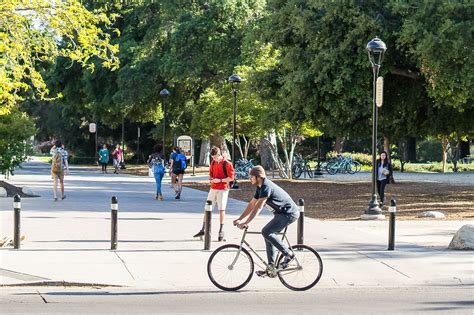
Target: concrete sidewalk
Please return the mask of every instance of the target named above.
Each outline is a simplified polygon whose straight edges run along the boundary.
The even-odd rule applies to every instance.
[[[22,199],[22,235],[27,236],[20,250],[0,248],[0,285],[32,285],[36,283],[51,283],[114,285],[169,291],[196,290],[216,290],[207,277],[206,265],[211,252],[203,250],[203,242],[192,238],[202,225],[202,212],[206,196],[205,192],[185,188],[182,200],[174,200],[168,181],[163,185],[165,202],[154,201],[154,182],[152,178],[123,175],[103,175],[93,169],[73,168],[71,175],[66,178],[66,200],[52,202],[49,166],[35,163],[18,172],[9,182],[32,187],[42,197]],[[474,285],[474,256],[470,251],[451,251],[446,249],[455,231],[468,222],[448,221],[397,221],[397,250],[387,251],[388,222],[354,221],[320,221],[307,218],[305,222],[305,243],[314,247],[320,252],[324,265],[324,273],[318,287],[391,287],[439,285],[443,286]],[[225,230],[228,243],[238,243],[242,232],[231,226],[231,222],[242,210],[246,203],[230,199]],[[115,194],[119,200],[118,250],[110,251],[110,197]],[[0,202],[1,235],[11,235],[13,231],[12,198],[2,198]],[[246,289],[255,290],[276,289],[287,290],[277,280],[254,277]],[[263,239],[258,235],[247,238],[265,258]],[[218,219],[215,211],[211,250],[223,244],[217,242]],[[269,219],[269,211],[259,217],[251,228],[258,231]],[[296,241],[296,223],[290,228],[291,242]]]

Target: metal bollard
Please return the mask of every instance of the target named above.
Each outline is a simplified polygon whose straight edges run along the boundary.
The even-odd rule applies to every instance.
[[[14,208],[14,236],[13,241],[14,245],[14,249],[19,249],[20,247],[20,221],[21,203],[21,199],[20,197],[17,193],[14,197],[14,204],[13,202]]]
[[[388,250],[394,250],[395,246],[395,229],[396,209],[396,201],[395,199],[391,199],[390,206],[388,210],[390,214],[389,215],[389,235]]]
[[[117,248],[117,240],[118,220],[118,201],[117,199],[114,195],[111,200],[111,250],[116,250]]]
[[[206,201],[205,212],[205,227],[204,246],[204,250],[208,250],[210,249],[211,239],[211,229],[212,209],[212,201],[208,200]]]
[[[297,244],[303,244],[304,242],[304,199],[300,197],[299,201],[300,215],[298,220],[297,231]]]

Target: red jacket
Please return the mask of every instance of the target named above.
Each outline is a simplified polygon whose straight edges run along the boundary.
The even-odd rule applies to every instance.
[[[232,163],[224,159],[223,159],[219,162],[215,162],[214,160],[211,162],[210,169],[209,168],[210,173],[209,175],[211,179],[215,178],[220,179],[224,179],[228,177],[232,179],[234,179],[235,173]],[[211,189],[220,190],[229,190],[229,183],[225,182],[219,183],[213,183],[212,181],[211,185]],[[224,172],[224,166],[226,169],[227,177]],[[225,162],[225,167],[224,165]]]

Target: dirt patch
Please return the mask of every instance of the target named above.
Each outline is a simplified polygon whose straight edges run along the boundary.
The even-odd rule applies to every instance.
[[[30,195],[23,193],[21,188],[10,184],[0,180],[0,187],[2,187],[6,189],[8,198],[9,197],[12,197],[17,194],[21,197],[36,197],[38,196]]]
[[[397,218],[404,220],[428,220],[417,217],[424,211],[439,211],[445,214],[447,220],[474,220],[474,188],[470,186],[452,186],[448,184],[411,182],[400,182],[386,186],[386,201],[394,197],[397,201]],[[368,206],[370,199],[371,183],[344,183],[309,181],[283,180],[273,180],[290,194],[296,202],[299,198],[304,198],[306,216],[319,219],[336,220],[358,220]],[[244,201],[248,201],[252,198],[255,188],[247,181],[239,181],[240,190],[231,190],[229,197]],[[209,191],[209,185],[205,183],[193,182],[195,183],[185,183],[185,186],[205,191]],[[386,205],[383,212],[387,211]]]

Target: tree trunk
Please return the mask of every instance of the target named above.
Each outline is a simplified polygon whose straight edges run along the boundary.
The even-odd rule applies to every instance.
[[[399,139],[398,152],[398,156],[399,154],[401,168],[400,170],[403,174],[404,170],[404,166],[406,162],[406,153],[405,155],[406,147],[406,143],[404,139],[400,140]]]
[[[236,141],[236,146],[239,152],[241,157],[246,158],[244,154],[241,142],[240,136],[237,136]]]
[[[445,136],[443,136],[441,141],[442,147],[442,172],[445,173],[447,169],[447,149],[449,142],[447,137]]]
[[[231,154],[228,149],[225,139],[222,136],[218,135],[214,135],[210,136],[210,144],[211,146],[215,146],[221,149],[221,154],[229,160],[232,160]]]
[[[273,136],[269,137],[271,139],[266,138],[261,139],[261,144],[262,146],[266,146],[271,155],[274,164],[276,169],[278,169],[280,177],[283,178],[288,178],[288,175],[286,171],[284,163],[283,163],[279,157],[278,153],[277,144],[271,142],[273,137],[276,137],[274,133]]]
[[[384,151],[387,152],[387,156],[390,160],[390,141],[389,137],[385,136],[384,137],[384,143],[383,148],[384,146]]]
[[[333,150],[338,153],[341,154],[342,152],[345,139],[344,137],[337,137],[335,141],[334,148]]]
[[[416,162],[416,138],[412,137],[410,137],[407,139],[407,143],[406,152],[407,156],[406,160],[410,162]]]
[[[200,152],[199,165],[205,166],[209,166],[210,164],[210,140],[208,139],[203,139],[201,143]]]
[[[268,134],[265,138],[262,138],[259,142],[259,153],[261,162],[261,166],[266,170],[273,169],[274,165],[274,162],[271,149],[269,145],[270,144],[275,147],[276,147],[276,140],[275,133],[273,132]]]
[[[461,139],[460,146],[460,159],[462,159],[466,157],[466,156],[470,156],[470,139],[465,140],[467,141],[462,141]]]

